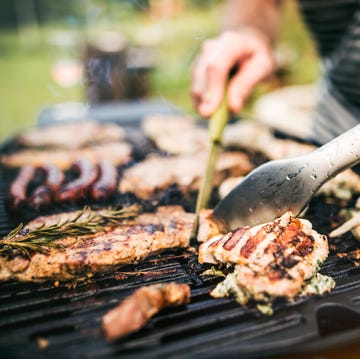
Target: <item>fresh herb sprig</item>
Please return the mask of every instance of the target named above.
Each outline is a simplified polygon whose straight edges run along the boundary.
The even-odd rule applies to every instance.
[[[0,256],[21,255],[27,257],[34,253],[45,253],[49,252],[51,248],[62,248],[64,245],[55,241],[67,237],[74,237],[104,231],[105,226],[115,226],[122,220],[135,217],[140,213],[140,206],[134,205],[122,209],[114,209],[110,208],[99,211],[92,211],[89,207],[85,207],[73,218],[69,219],[50,225],[43,224],[33,230],[27,230],[22,223],[13,230],[0,241]]]

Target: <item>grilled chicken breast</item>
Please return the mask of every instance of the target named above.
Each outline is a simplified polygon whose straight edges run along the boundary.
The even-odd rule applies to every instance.
[[[255,298],[261,298],[265,295],[280,297],[292,298],[298,294],[304,282],[315,274],[323,261],[328,257],[328,245],[327,238],[313,230],[310,221],[296,218],[288,211],[281,217],[272,222],[252,227],[241,227],[234,231],[226,234],[217,234],[199,247],[199,263],[218,263],[235,264],[235,269],[233,275],[238,286],[246,290]]]
[[[58,280],[62,281],[83,278],[98,272],[107,272],[126,264],[137,262],[151,254],[167,248],[188,247],[193,225],[194,215],[183,210],[181,206],[158,207],[157,213],[144,213],[133,219],[124,220],[116,226],[106,228],[102,231],[94,234],[74,237],[67,237],[56,241],[62,248],[54,247],[47,253],[35,253],[29,258],[25,258],[19,255],[11,258],[7,257],[0,257],[0,281],[5,281],[11,279],[28,282],[39,282],[47,280]],[[41,217],[29,223],[24,230],[31,230],[44,225],[49,226],[80,215],[78,211],[71,213]]]

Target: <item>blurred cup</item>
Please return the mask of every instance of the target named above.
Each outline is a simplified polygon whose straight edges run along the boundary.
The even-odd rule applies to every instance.
[[[91,41],[88,44],[85,51],[84,68],[84,74],[87,98],[90,103],[96,103],[120,100],[126,98],[127,70],[127,58],[128,44],[124,37],[119,33],[110,31],[106,31],[98,35]]]

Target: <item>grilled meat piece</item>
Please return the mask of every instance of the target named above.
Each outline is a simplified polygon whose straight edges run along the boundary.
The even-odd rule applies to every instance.
[[[44,171],[46,177],[44,182],[35,189],[31,194],[27,201],[28,205],[33,208],[37,209],[45,205],[49,205],[54,198],[55,193],[59,190],[65,178],[64,173],[60,169],[55,166],[51,164],[46,164],[41,167],[41,170]]]
[[[57,149],[45,150],[36,149],[30,150],[24,150],[1,156],[1,163],[10,167],[21,167],[25,165],[30,164],[36,167],[40,167],[48,163],[52,164],[63,170],[68,170],[77,159],[82,158],[89,160],[91,163],[95,164],[104,159],[108,160],[115,166],[127,164],[131,159],[132,147],[127,143],[122,142],[118,143],[111,143],[76,149],[74,150]]]
[[[125,131],[119,126],[115,124],[100,124],[91,120],[81,121],[81,122],[61,124],[38,128],[31,129],[19,135],[16,139],[17,142],[28,147],[57,147],[71,149],[76,149],[91,144],[123,140],[125,136]]]
[[[60,202],[69,201],[74,202],[78,200],[86,198],[86,197],[89,192],[90,188],[95,181],[98,175],[98,171],[97,166],[95,166],[89,161],[85,159],[82,159],[77,161],[73,164],[72,169],[78,173],[78,177],[71,181],[65,184],[56,194],[56,200]]]
[[[177,185],[182,192],[187,192],[197,190],[205,169],[206,157],[206,153],[200,153],[190,156],[165,157],[155,156],[151,157],[143,161],[124,171],[122,179],[120,180],[119,189],[121,193],[132,192],[140,199],[150,199],[161,193],[172,185]],[[220,154],[215,171],[214,185],[217,186],[229,175],[242,175],[251,171],[254,167],[247,156],[243,153],[239,152],[224,152]]]
[[[27,197],[27,193],[28,187],[33,178],[35,174],[35,167],[28,165],[24,165],[19,171],[15,179],[10,186],[7,201],[8,208],[12,210],[17,210],[20,206],[26,202]]]
[[[240,121],[234,124],[228,125],[225,129],[222,142],[224,146],[227,146],[237,148],[244,148],[262,153],[270,160],[299,156],[308,153],[317,148],[313,145],[302,143],[289,139],[282,139],[275,137],[269,128],[253,120],[244,121]]]
[[[95,200],[102,200],[110,198],[115,192],[117,188],[118,176],[117,170],[115,166],[113,166],[110,162],[106,160],[101,160],[98,164],[99,175],[95,182],[92,186],[90,191],[91,197]]]
[[[246,177],[242,176],[237,176],[239,177],[230,177],[224,180],[221,184],[218,189],[218,193],[220,198],[221,199],[225,198],[235,187],[241,183],[241,181]]]
[[[198,242],[205,242],[217,235],[221,234],[220,233],[219,227],[217,225],[213,220],[212,217],[213,210],[209,209],[202,209],[200,210],[199,221],[199,225],[198,229],[197,238]]]
[[[280,297],[293,298],[300,290],[304,282],[315,274],[320,264],[328,257],[328,245],[327,238],[313,230],[310,221],[293,217],[291,213],[287,213],[272,222],[252,227],[241,227],[234,231],[223,235],[217,235],[201,245],[199,249],[199,263],[227,263],[236,265],[234,273],[238,286],[250,293],[256,298],[260,298],[266,295]]]
[[[33,253],[30,258],[25,258],[18,255],[13,257],[4,256],[0,258],[0,281],[5,281],[11,279],[27,282],[39,282],[49,280],[56,280],[63,281],[75,279],[82,279],[95,273],[109,272],[123,265],[138,262],[153,253],[169,248],[188,247],[195,215],[186,212],[179,206],[159,207],[156,213],[144,213],[135,218],[121,221],[117,226],[104,228],[102,232],[80,236],[63,238],[56,241],[60,247],[51,247],[48,253]],[[63,221],[67,218],[74,218],[79,215],[79,211],[70,213],[43,217],[31,222],[26,226],[25,231],[33,229],[44,225],[48,226]]]
[[[327,197],[333,197],[342,200],[347,201],[351,200],[354,194],[360,194],[360,176],[356,173],[350,169],[346,169],[348,170],[343,171],[331,179],[322,186],[319,190],[317,194],[319,195],[323,195]]]
[[[174,116],[162,115],[160,116],[150,116],[144,119],[142,127],[146,135],[155,142],[160,149],[173,154],[188,154],[206,151],[209,145],[207,129],[198,125],[192,119],[181,116]],[[276,159],[297,156],[307,153],[316,148],[315,146],[298,142],[294,140],[276,138],[269,127],[253,120],[245,120],[226,126],[223,137],[222,142],[224,146],[234,148],[241,148],[259,152],[263,154],[270,159]]]
[[[203,151],[206,151],[209,146],[208,133],[205,127],[197,126],[194,120],[188,117],[172,115],[153,115],[145,118],[142,123],[142,128],[145,134],[156,144],[158,148],[171,154],[182,155],[191,154]]]
[[[174,306],[188,304],[190,300],[190,287],[186,284],[179,284],[171,281],[170,283],[156,284],[137,289],[131,296],[126,299],[119,305],[104,315],[102,319],[102,326],[108,341],[111,342],[124,336],[140,329],[156,314],[162,309],[170,306]]]
[[[356,267],[360,266],[360,248],[359,248],[352,251],[345,253],[337,253],[337,255],[339,258],[348,260],[352,262],[353,262]]]

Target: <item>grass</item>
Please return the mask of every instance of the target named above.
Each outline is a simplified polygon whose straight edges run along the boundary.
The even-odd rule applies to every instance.
[[[33,42],[29,39],[27,44],[20,43],[16,32],[1,33],[0,44],[0,49],[1,53],[0,62],[1,81],[0,86],[0,106],[1,110],[0,135],[2,139],[23,128],[34,124],[41,108],[60,102],[81,99],[81,90],[80,86],[65,91],[56,84],[51,77],[50,69],[54,59],[50,49],[43,44],[38,42]]]
[[[171,19],[158,19],[152,18],[143,13],[136,13],[128,7],[123,8],[119,7],[121,2],[112,2],[117,8],[107,9],[107,15],[111,14],[110,22],[96,16],[88,20],[86,28],[76,27],[81,39],[107,28],[122,32],[134,44],[142,45],[156,43],[156,68],[151,75],[151,97],[166,99],[188,112],[193,113],[189,94],[191,65],[202,42],[207,38],[213,36],[218,32],[219,16],[221,9],[221,3],[205,9],[188,7],[181,15]],[[61,22],[43,26],[39,29],[27,28],[22,31],[21,36],[15,31],[0,31],[0,70],[1,75],[0,88],[0,141],[20,130],[35,124],[40,110],[44,107],[67,101],[85,101],[84,88],[82,82],[70,88],[62,88],[55,83],[51,76],[50,69],[57,56],[62,55],[64,51],[50,45],[47,40],[58,29],[70,30]],[[312,82],[318,74],[315,51],[298,14],[294,2],[289,0],[286,5],[279,43],[292,51],[295,59],[281,79],[281,85]],[[262,94],[274,88],[274,82],[257,87],[248,105],[249,112],[254,100]],[[80,51],[75,55],[80,57]]]

